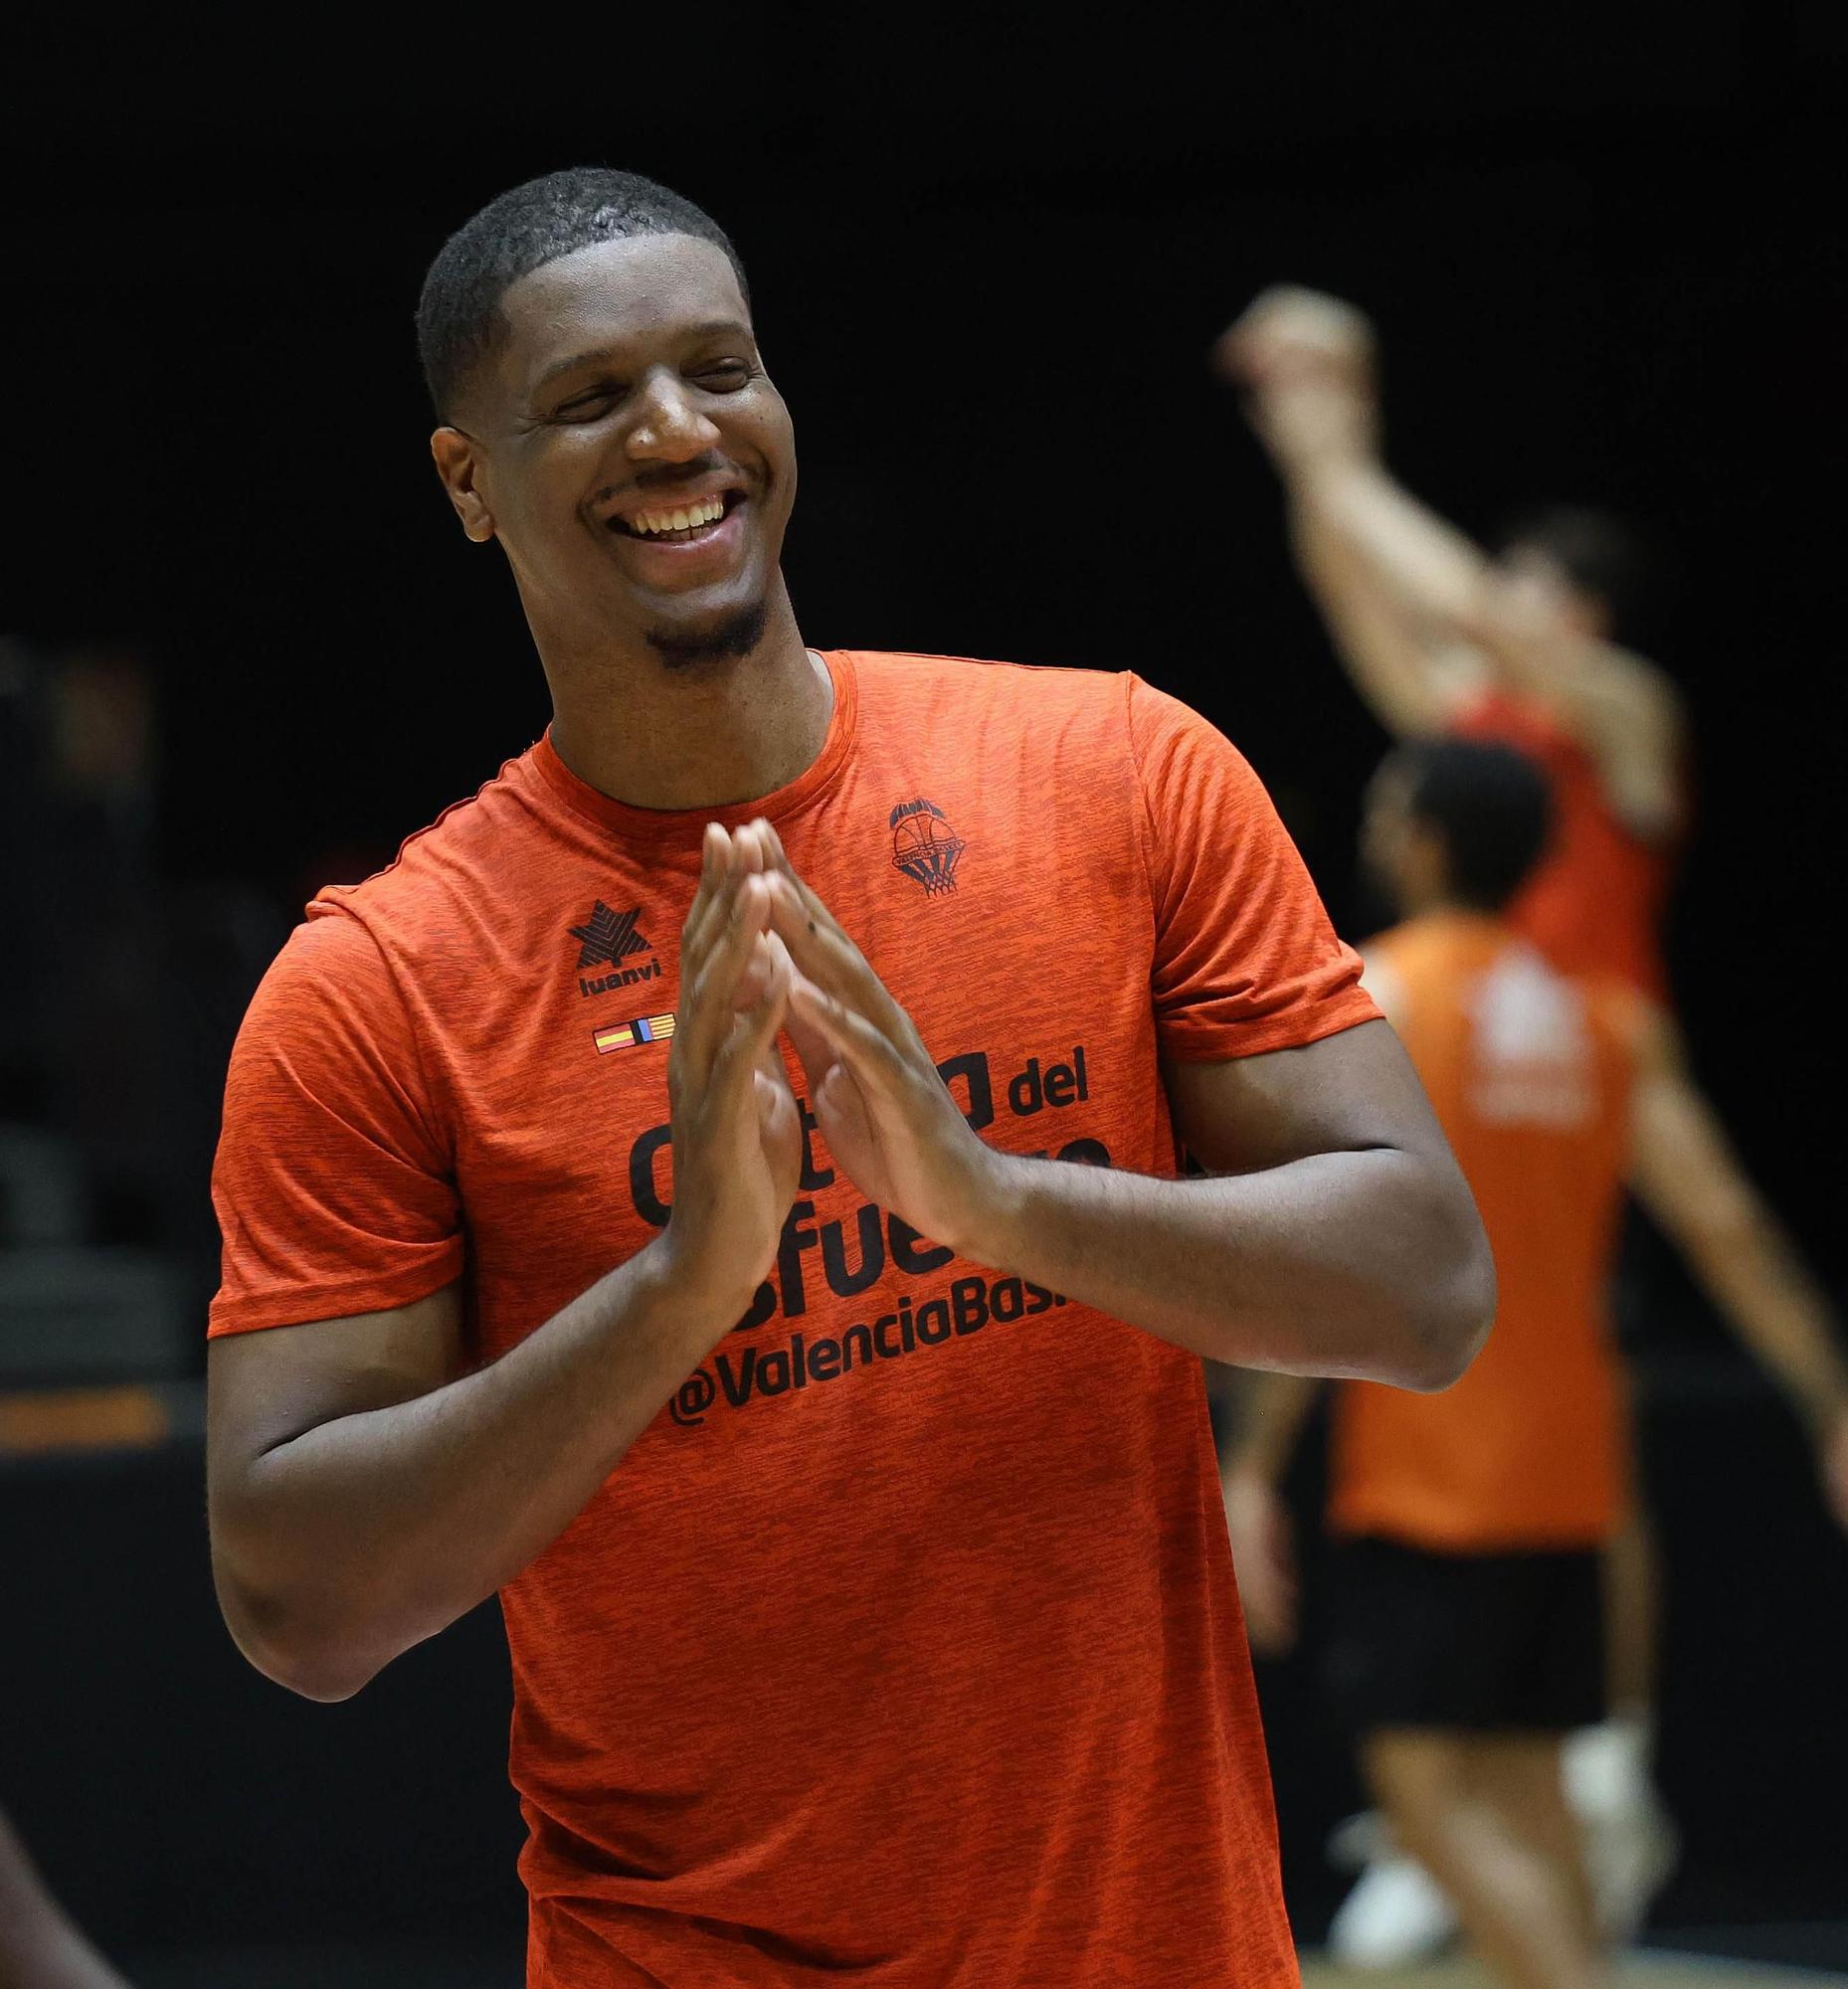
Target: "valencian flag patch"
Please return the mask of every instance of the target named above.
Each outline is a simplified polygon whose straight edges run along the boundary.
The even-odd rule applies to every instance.
[[[593,1030],[593,1039],[599,1055],[638,1044],[663,1040],[674,1034],[675,1014],[669,1012],[599,1027]]]

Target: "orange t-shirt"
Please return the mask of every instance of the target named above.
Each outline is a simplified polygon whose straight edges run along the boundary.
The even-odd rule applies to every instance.
[[[881,1988],[1294,1983],[1265,1765],[1198,1358],[1047,1290],[960,1260],[856,1194],[812,1126],[801,1190],[756,1306],[683,1385],[578,1519],[502,1592],[516,1690],[510,1765],[529,1828],[530,1982],[558,1989],[855,1980]],[[970,1122],[995,1146],[1172,1176],[1179,1161],[1157,1061],[1230,1058],[1312,1042],[1377,1014],[1256,777],[1209,724],[1135,677],[836,651],[833,714],[822,755],[793,785],[750,805],[663,814],[621,805],[576,780],[544,739],[363,884],[317,897],[256,996],[235,1051],[214,1187],[226,1244],[215,1335],[397,1307],[462,1278],[479,1356],[500,1355],[659,1232],[672,1194],[663,1038],[678,995],[678,931],[695,886],[702,822],[765,815],[918,1026]]]
[[[1562,977],[1504,923],[1470,914],[1441,914],[1402,926],[1368,949],[1367,985],[1398,1031],[1474,1194],[1495,1256],[1500,1295],[1496,1322],[1482,1353],[1450,1390],[1425,1396],[1360,1382],[1345,1384],[1337,1397],[1330,1516],[1336,1532],[1385,1537],[1435,1550],[1495,1551],[1593,1545],[1613,1529],[1623,1482],[1618,1370],[1605,1320],[1603,1297],[1615,1242],[1628,1151],[1636,1021],[1635,997],[1616,985]]]
[[[1454,727],[1460,736],[1500,741],[1527,753],[1547,771],[1556,808],[1552,846],[1509,909],[1509,920],[1567,974],[1611,977],[1659,1001],[1667,989],[1660,934],[1673,863],[1670,850],[1637,835],[1611,808],[1592,755],[1535,701],[1496,691],[1475,702]]]

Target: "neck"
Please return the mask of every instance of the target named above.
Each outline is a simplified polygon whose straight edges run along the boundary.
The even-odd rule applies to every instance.
[[[661,810],[698,809],[760,799],[797,779],[820,756],[832,712],[832,684],[807,651],[779,576],[763,635],[751,653],[670,669],[653,649],[545,645],[543,657],[553,703],[552,745],[571,772],[604,795],[634,806]]]

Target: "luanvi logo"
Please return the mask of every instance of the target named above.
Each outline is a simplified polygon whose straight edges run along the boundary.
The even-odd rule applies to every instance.
[[[571,937],[581,942],[577,966],[581,970],[607,962],[614,972],[595,979],[578,978],[580,994],[587,996],[660,976],[659,960],[650,960],[646,967],[622,967],[622,961],[651,951],[649,942],[636,931],[640,906],[619,914],[598,899],[586,924],[568,929]]]

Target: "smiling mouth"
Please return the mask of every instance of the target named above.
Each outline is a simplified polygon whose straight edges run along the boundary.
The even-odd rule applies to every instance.
[[[633,517],[612,516],[606,523],[618,535],[652,544],[693,544],[708,536],[745,501],[745,491],[735,488],[718,495],[704,497],[678,505],[661,505],[637,512]]]

